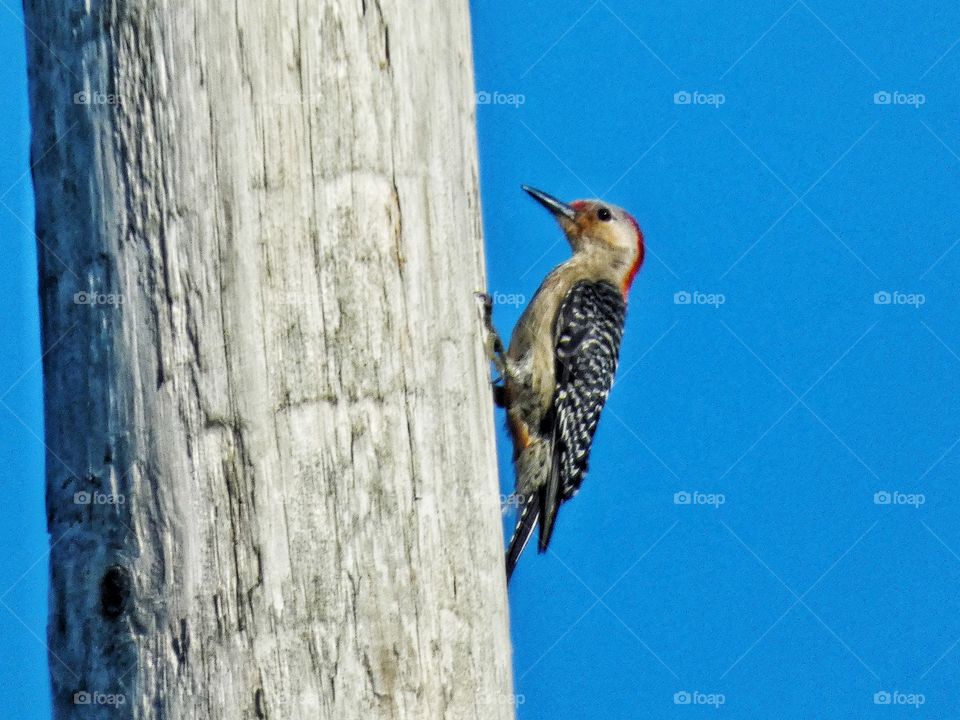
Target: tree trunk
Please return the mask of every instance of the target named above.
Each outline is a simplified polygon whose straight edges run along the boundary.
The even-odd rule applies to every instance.
[[[491,401],[472,292],[484,287],[468,11],[463,0],[371,0],[154,2],[25,0],[43,334],[51,584],[49,642],[55,718],[511,718],[513,710]]]

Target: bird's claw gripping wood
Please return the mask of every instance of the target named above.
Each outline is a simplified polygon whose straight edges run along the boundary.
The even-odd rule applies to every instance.
[[[493,364],[499,377],[491,379],[495,402],[498,407],[504,407],[504,387],[503,382],[507,372],[506,358],[502,341],[492,323],[492,299],[489,294],[481,292],[474,292],[475,297],[481,322],[482,337],[483,347],[488,358]]]

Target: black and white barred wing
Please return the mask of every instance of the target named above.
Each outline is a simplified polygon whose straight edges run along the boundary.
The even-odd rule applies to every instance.
[[[551,535],[557,507],[577,492],[587,471],[590,447],[616,372],[625,318],[626,306],[621,293],[609,283],[581,282],[572,288],[562,302],[556,322],[555,333],[556,381],[553,409],[553,463],[541,513],[540,547],[545,549]]]

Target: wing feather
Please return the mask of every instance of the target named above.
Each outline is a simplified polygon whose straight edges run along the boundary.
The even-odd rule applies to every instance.
[[[616,372],[625,318],[626,306],[621,293],[609,283],[583,281],[573,286],[560,305],[555,327],[555,359],[556,383],[552,408],[548,422],[552,424],[552,464],[540,514],[539,551],[544,552],[549,542],[559,505],[576,495],[587,471],[590,447]]]

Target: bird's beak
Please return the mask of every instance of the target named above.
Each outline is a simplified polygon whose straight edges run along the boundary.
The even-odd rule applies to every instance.
[[[576,212],[571,206],[546,193],[526,185],[521,185],[522,189],[530,195],[556,216],[562,216],[572,221],[575,220]]]

